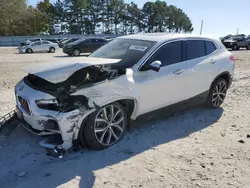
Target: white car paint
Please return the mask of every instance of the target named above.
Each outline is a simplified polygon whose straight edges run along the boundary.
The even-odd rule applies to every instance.
[[[59,48],[58,44],[50,42],[51,41],[46,41],[43,40],[39,41],[33,42],[27,45],[20,47],[19,50],[20,53],[24,53],[27,52],[27,49],[31,49],[33,53],[34,52],[49,52],[51,48],[54,48],[55,50],[59,49]]]
[[[77,90],[71,94],[73,96],[82,95],[88,98],[88,109],[85,105],[76,110],[69,112],[59,112],[55,113],[50,110],[40,109],[34,101],[42,99],[51,99],[56,98],[50,94],[32,88],[23,81],[20,81],[15,88],[16,97],[21,96],[26,98],[29,102],[31,113],[29,114],[25,113],[17,98],[17,107],[21,110],[24,115],[24,119],[35,129],[44,131],[44,129],[38,122],[42,120],[45,121],[50,118],[54,119],[59,123],[60,131],[64,143],[58,147],[68,150],[72,145],[72,141],[78,137],[78,132],[84,119],[98,107],[102,107],[112,102],[124,99],[130,99],[134,101],[134,108],[131,117],[134,121],[140,115],[193,97],[209,90],[214,79],[223,72],[228,72],[232,77],[234,74],[234,62],[230,59],[231,53],[226,50],[219,40],[199,36],[189,35],[149,34],[142,34],[138,35],[124,36],[119,38],[132,39],[137,39],[157,42],[133,67],[126,69],[126,73],[113,79],[105,80]],[[203,57],[177,63],[163,67],[157,72],[152,70],[144,71],[140,71],[140,69],[150,56],[164,45],[173,41],[184,41],[189,39],[213,41],[217,48],[213,53]],[[93,65],[116,63],[120,60],[114,59],[92,58],[81,58],[81,60],[71,61],[66,60],[62,60],[62,64],[50,64],[50,68],[46,65],[36,70],[32,69],[29,72],[53,83],[64,81],[76,71],[88,66]],[[45,131],[40,134],[46,134]]]

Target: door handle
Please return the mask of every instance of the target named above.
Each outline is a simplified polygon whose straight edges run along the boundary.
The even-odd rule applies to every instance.
[[[173,74],[178,75],[182,74],[184,71],[184,69],[178,69],[174,71]]]
[[[210,61],[211,64],[215,64],[216,62],[216,60],[212,59]]]

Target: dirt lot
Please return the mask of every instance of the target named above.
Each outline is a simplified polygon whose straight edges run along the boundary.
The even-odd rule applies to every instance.
[[[250,187],[250,117],[249,113],[250,107],[250,52],[244,51],[233,52],[237,60],[236,67],[237,67],[235,79],[222,108],[215,110],[210,110],[199,107],[180,113],[168,118],[162,118],[152,121],[145,121],[138,127],[129,132],[120,143],[104,151],[91,151],[84,148],[78,152],[67,154],[62,160],[46,156],[44,150],[38,146],[39,138],[32,135],[19,126],[7,134],[0,134],[0,187],[18,187],[22,188],[33,187],[79,187],[83,188],[94,187],[151,187],[156,188],[160,187],[187,188],[204,187],[235,188]],[[20,69],[25,65],[47,60],[52,62],[62,56],[62,51],[54,54],[17,54],[17,49],[9,48],[0,48],[0,116],[14,109],[15,104],[13,91],[14,85],[26,74]]]

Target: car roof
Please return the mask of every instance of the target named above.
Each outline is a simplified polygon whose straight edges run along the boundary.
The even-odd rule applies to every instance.
[[[200,39],[209,39],[214,40],[214,38],[202,36],[201,35],[187,34],[168,33],[167,33],[145,33],[141,34],[127,35],[118,38],[133,39],[144,40],[158,42],[162,42],[175,39],[195,38]]]

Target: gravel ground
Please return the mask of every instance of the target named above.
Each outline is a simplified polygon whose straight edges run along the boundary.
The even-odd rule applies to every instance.
[[[154,118],[150,120],[139,121],[138,126],[127,133],[123,140],[118,144],[106,150],[100,151],[94,151],[83,149],[77,152],[68,154],[62,159],[53,158],[45,155],[45,151],[38,146],[39,138],[27,132],[15,122],[9,125],[11,132],[0,133],[0,187],[15,187],[26,188],[31,186],[44,188],[51,187],[79,187],[83,188],[94,187],[105,187],[109,188],[116,187],[146,187],[197,188],[202,187],[237,188],[250,187],[250,117],[249,113],[250,105],[250,52],[244,51],[233,52],[237,60],[236,65],[236,75],[232,86],[222,107],[216,110],[210,110],[199,107],[188,110],[182,113],[177,113],[169,118],[164,115],[160,118]],[[11,48],[0,48],[0,116],[12,110],[15,106],[13,89],[15,84],[25,75],[21,68],[26,65],[43,61],[53,61],[63,56],[63,52],[36,54],[17,54],[17,49]]]

